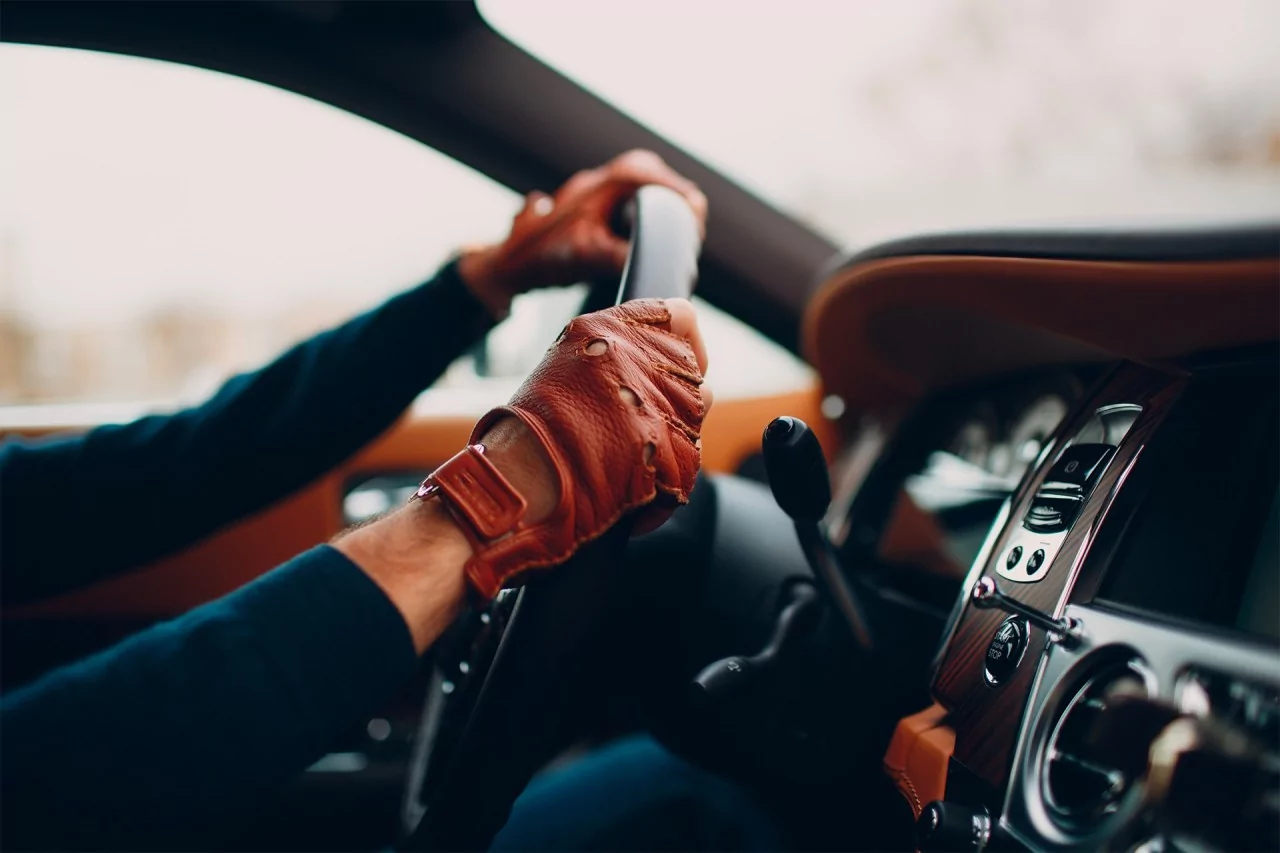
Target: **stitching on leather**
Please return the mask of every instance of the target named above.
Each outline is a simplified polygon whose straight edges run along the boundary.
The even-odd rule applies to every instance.
[[[671,486],[661,483],[656,483],[655,488],[663,494],[677,498],[682,505],[688,502],[688,493],[683,489],[676,486]]]
[[[922,811],[922,803],[918,792],[906,771],[885,764],[885,769],[897,784],[898,789],[908,800],[917,819]]]
[[[481,556],[490,549],[477,550],[467,562],[467,566],[482,564],[497,581],[500,590],[508,580],[515,576],[562,563],[573,555],[583,545],[598,539],[610,530],[627,513],[650,504],[658,496],[659,484],[656,480],[652,489],[634,501],[624,505],[613,515],[607,519],[596,533],[578,537],[564,551],[533,562],[527,563],[518,568],[496,573],[492,572],[493,566]],[[552,522],[553,516],[536,525],[526,527],[523,522],[511,535],[502,541],[507,542],[512,538],[529,534]],[[667,487],[662,490],[668,494],[673,494],[681,505],[688,504],[688,493],[668,492]]]
[[[694,429],[677,420],[664,412],[659,412],[659,414],[668,425],[674,428],[687,439],[692,443],[696,444],[699,433]]]
[[[655,482],[653,490],[634,502],[626,504],[615,514],[606,520],[598,532],[576,538],[573,543],[560,553],[533,562],[527,563],[518,568],[494,573],[492,565],[481,556],[490,549],[477,550],[467,562],[468,570],[472,564],[486,568],[488,574],[496,579],[499,590],[513,577],[559,564],[570,558],[583,545],[598,539],[611,529],[627,513],[650,504],[658,496],[659,484]],[[512,537],[534,531],[551,521],[550,517],[537,525],[523,528],[513,532]],[[688,495],[668,491],[664,487],[663,492],[675,495],[681,505],[688,503]]]
[[[581,545],[591,542],[607,533],[621,517],[632,510],[650,503],[657,496],[656,483],[654,490],[634,503],[627,504],[605,522],[598,532],[577,538],[567,549],[560,553],[534,562],[528,563],[516,569],[507,570],[496,575],[500,589],[511,578],[522,573],[559,564],[571,557]],[[548,519],[538,525],[526,528],[518,533],[536,530],[552,520]],[[477,552],[468,560],[468,564],[480,558],[483,552]]]
[[[704,380],[700,373],[687,372],[673,365],[665,364],[661,362],[651,362],[651,366],[657,370],[666,373],[691,385],[696,389],[702,385]]]

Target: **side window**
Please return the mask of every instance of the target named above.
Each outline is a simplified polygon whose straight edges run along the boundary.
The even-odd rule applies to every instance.
[[[0,198],[0,393],[0,405],[130,402],[161,406],[199,401],[232,373],[262,364],[291,344],[423,280],[461,244],[500,237],[520,203],[517,194],[440,153],[374,123],[313,100],[244,79],[164,62],[57,48],[0,46]],[[461,357],[436,387],[468,390],[468,407],[481,408],[505,397],[580,302],[581,291],[569,288],[524,296],[482,353]],[[803,380],[803,368],[737,321],[708,309],[706,325],[725,380],[737,363],[743,376],[717,392],[739,393],[762,377],[787,386]]]
[[[518,207],[517,194],[423,145],[363,119],[304,97],[233,76],[157,61],[64,49],[5,45],[0,50],[0,115],[4,116],[0,218],[0,373],[0,403],[145,401],[160,404],[201,399],[229,374],[263,363],[295,341],[368,308],[427,277],[461,243],[496,237]]]

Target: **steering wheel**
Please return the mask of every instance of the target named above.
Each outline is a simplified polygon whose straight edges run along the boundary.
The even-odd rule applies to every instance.
[[[512,805],[537,770],[572,742],[602,697],[592,691],[592,675],[608,667],[609,629],[625,586],[623,550],[630,532],[625,520],[552,572],[534,579],[518,590],[504,590],[487,609],[462,616],[433,648],[432,673],[410,765],[402,811],[404,837],[401,850],[485,850],[506,820]],[[630,229],[630,249],[614,302],[651,297],[689,297],[696,279],[701,239],[694,214],[680,195],[664,186],[642,187],[623,211]]]

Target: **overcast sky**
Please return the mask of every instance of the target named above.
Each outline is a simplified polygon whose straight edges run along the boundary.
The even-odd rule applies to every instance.
[[[912,230],[989,222],[1202,215],[1216,218],[1280,213],[1280,1],[1136,2],[918,0],[914,2],[645,0],[644,4],[579,0],[486,0],[481,5],[494,24],[569,74],[846,245]],[[0,306],[50,327],[122,323],[170,302],[240,312],[324,299],[369,304],[427,274],[455,245],[500,234],[517,201],[507,190],[390,131],[295,95],[215,73],[141,60],[4,44],[0,56]]]

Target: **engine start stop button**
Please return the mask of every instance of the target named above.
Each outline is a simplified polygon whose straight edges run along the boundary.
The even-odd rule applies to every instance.
[[[1017,668],[1026,650],[1029,634],[1029,625],[1022,616],[1010,616],[1003,621],[992,636],[984,660],[984,674],[986,682],[992,686],[997,686],[1007,680]]]

